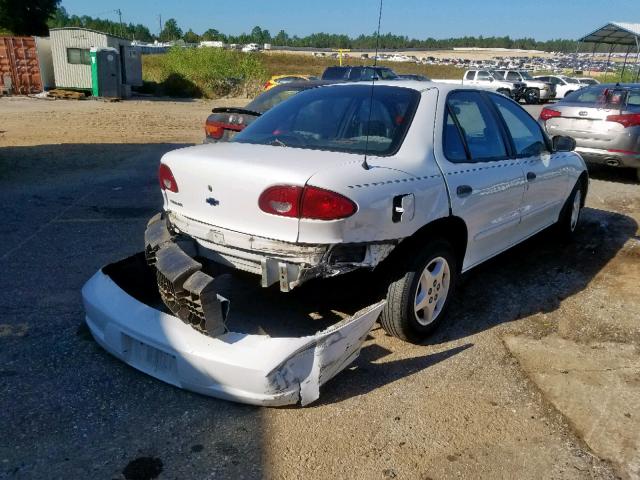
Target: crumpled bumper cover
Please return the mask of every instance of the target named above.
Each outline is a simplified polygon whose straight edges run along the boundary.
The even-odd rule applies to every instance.
[[[312,336],[285,338],[230,332],[213,337],[200,332],[175,316],[154,308],[129,294],[107,273],[135,261],[145,262],[139,257],[129,258],[100,270],[83,286],[82,293],[88,327],[99,344],[113,355],[135,368],[156,378],[181,388],[219,398],[251,404],[276,406],[299,403],[305,406],[319,398],[319,387],[349,365],[358,355],[363,343],[383,308],[384,301],[371,305],[348,318]]]

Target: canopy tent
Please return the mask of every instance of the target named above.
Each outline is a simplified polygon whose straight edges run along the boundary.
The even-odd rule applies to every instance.
[[[640,73],[640,66],[638,65],[640,58],[640,24],[635,23],[615,22],[610,22],[578,40],[578,50],[582,43],[594,43],[593,55],[598,44],[606,44],[610,45],[609,56],[607,62],[608,66],[614,46],[626,46],[627,48],[624,62],[620,77],[622,77],[627,66],[627,58],[634,46],[636,53],[636,66],[638,70],[635,78],[637,83]]]

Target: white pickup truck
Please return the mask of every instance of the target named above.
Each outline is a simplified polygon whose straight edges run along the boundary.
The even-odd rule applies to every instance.
[[[299,93],[265,113],[227,143],[194,146],[169,152],[161,160],[158,174],[165,210],[150,221],[145,234],[146,259],[169,314],[158,311],[125,293],[122,286],[142,283],[116,263],[104,268],[89,281],[83,291],[88,325],[99,344],[131,365],[172,384],[214,396],[260,404],[307,403],[317,398],[319,386],[353,361],[377,317],[386,332],[412,342],[421,342],[445,318],[460,275],[551,225],[568,237],[575,231],[589,186],[586,167],[570,137],[548,138],[537,122],[512,99],[486,90],[422,82],[399,80],[322,86]],[[285,293],[315,278],[324,278],[359,270],[372,270],[371,282],[354,284],[352,288],[386,292],[386,299],[310,338],[274,338],[228,331],[227,303],[218,294],[209,262],[252,273],[264,288],[275,284]]]
[[[553,99],[556,97],[556,90],[553,83],[540,80],[533,77],[525,70],[494,70],[492,72],[495,77],[501,80],[511,81],[524,83],[527,86],[523,93],[522,97],[527,104],[531,104],[544,103]]]
[[[470,86],[491,90],[509,97],[517,101],[519,101],[523,96],[527,85],[522,82],[516,82],[501,80],[495,77],[491,71],[487,70],[467,70],[461,80],[439,79],[434,79],[435,82],[442,83]]]

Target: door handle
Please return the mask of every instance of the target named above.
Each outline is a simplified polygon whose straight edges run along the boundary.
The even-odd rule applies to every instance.
[[[471,186],[469,185],[461,185],[457,187],[456,192],[457,196],[462,198],[471,195],[471,194],[473,190]]]
[[[527,180],[528,181],[532,181],[536,179],[537,177],[537,175],[533,172],[528,172],[526,176]]]

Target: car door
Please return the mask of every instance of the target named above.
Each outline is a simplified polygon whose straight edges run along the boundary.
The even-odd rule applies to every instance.
[[[482,92],[471,90],[460,90],[449,93],[446,99],[441,99],[439,107],[440,116],[435,133],[442,141],[435,140],[436,158],[446,181],[450,197],[452,214],[462,218],[467,226],[467,251],[462,268],[466,270],[515,244],[519,238],[520,209],[524,191],[524,174],[518,160],[510,158],[506,133],[495,111]]]
[[[565,171],[563,161],[558,157],[564,154],[554,154],[538,123],[521,107],[513,101],[503,96],[487,92],[488,97],[495,107],[509,134],[513,156],[519,160],[525,175],[526,183],[521,210],[521,220],[520,227],[522,239],[527,237],[554,223],[558,218],[569,188],[569,178]]]

